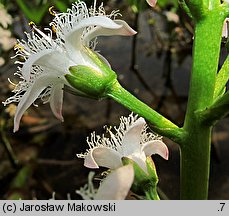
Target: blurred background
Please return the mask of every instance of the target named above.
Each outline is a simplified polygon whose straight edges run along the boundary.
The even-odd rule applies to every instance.
[[[50,199],[55,191],[55,199],[81,199],[74,191],[87,184],[87,177],[90,170],[83,166],[83,160],[76,157],[77,153],[85,152],[87,148],[86,137],[95,130],[98,134],[104,133],[104,125],[118,125],[120,116],[127,116],[130,112],[115,102],[110,100],[95,101],[90,99],[77,97],[65,92],[63,109],[64,123],[59,122],[52,114],[48,104],[42,104],[37,100],[39,107],[31,106],[24,115],[19,132],[13,133],[13,114],[15,110],[15,105],[4,106],[0,104],[0,199]],[[193,38],[193,24],[189,18],[179,7],[176,0],[160,0],[155,8],[150,8],[144,1],[128,0],[109,0],[103,2],[108,15],[113,10],[120,10],[122,18],[139,33],[132,37],[99,37],[97,49],[108,59],[123,86],[140,99],[180,126],[182,126],[186,108],[191,66],[191,58]],[[14,63],[16,59],[11,59],[14,54],[13,48],[17,39],[26,39],[24,32],[32,32],[28,24],[32,20],[41,30],[48,26],[53,17],[47,10],[53,5],[56,11],[64,12],[75,1],[69,0],[0,0],[0,102],[5,101],[11,94],[12,87],[8,81],[8,77],[14,82],[18,81],[13,74],[17,71],[17,67]],[[209,194],[209,199],[229,199],[229,121],[228,117],[216,125],[213,132],[211,170]],[[159,186],[169,199],[179,199],[179,151],[178,146],[167,139],[164,139],[170,150],[170,159],[166,162],[157,155],[153,156],[159,175]],[[219,69],[227,55],[223,39]],[[96,170],[96,179],[101,178],[101,170]],[[86,3],[90,6],[93,1],[87,0]],[[103,1],[97,1],[99,6]]]

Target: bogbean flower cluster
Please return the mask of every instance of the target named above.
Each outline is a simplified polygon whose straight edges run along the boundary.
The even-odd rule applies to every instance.
[[[51,7],[50,12],[55,16],[53,20],[50,24],[51,28],[45,29],[48,33],[46,34],[38,28],[34,23],[30,23],[33,30],[31,34],[27,34],[27,41],[20,40],[15,47],[16,53],[15,57],[20,57],[18,69],[15,75],[19,76],[20,80],[17,84],[11,83],[16,86],[12,92],[16,93],[5,101],[4,106],[13,102],[18,103],[14,119],[14,132],[18,130],[20,121],[25,111],[34,103],[36,99],[40,99],[45,103],[49,102],[52,111],[57,118],[63,121],[62,113],[63,93],[64,86],[68,86],[76,94],[96,98],[98,93],[103,96],[104,84],[106,90],[106,83],[112,82],[116,79],[116,75],[112,70],[107,60],[95,50],[98,36],[122,35],[129,36],[136,33],[127,23],[121,20],[117,20],[118,12],[114,10],[110,15],[106,15],[105,11],[102,5],[96,10],[96,0],[93,6],[88,9],[85,3],[81,1],[76,2],[66,13],[56,13]],[[108,130],[109,137],[104,135],[99,136],[94,133],[87,140],[89,147],[86,153],[76,155],[85,160],[84,165],[89,168],[98,168],[102,166],[112,170],[102,182],[98,190],[94,189],[90,179],[89,184],[77,192],[82,195],[84,199],[125,199],[134,181],[140,176],[144,179],[139,181],[141,185],[147,182],[156,194],[155,190],[158,180],[154,163],[148,160],[152,154],[157,154],[167,160],[168,158],[168,149],[162,140],[162,138],[150,131],[144,119],[132,113],[127,117],[121,117],[120,127],[114,128],[114,132]],[[156,0],[152,1],[147,1],[151,6],[155,6]],[[98,84],[96,88],[92,88],[94,84]]]
[[[157,183],[157,177],[153,177],[156,172],[154,165],[150,171],[147,162],[147,158],[153,154],[157,154],[168,161],[169,150],[162,140],[162,137],[150,132],[144,119],[132,113],[127,117],[121,117],[119,127],[114,127],[114,133],[108,128],[108,136],[102,135],[103,136],[96,135],[94,131],[87,140],[89,147],[85,154],[78,154],[77,156],[84,159],[84,165],[89,168],[95,168],[104,167],[109,168],[111,172],[100,185],[98,191],[94,189],[90,175],[88,184],[76,192],[86,199],[125,199],[126,196],[131,187],[133,182],[141,176],[140,179],[145,177],[144,183],[152,181],[155,187]],[[130,164],[127,165],[123,164],[123,158],[126,158],[131,161],[136,165]],[[140,173],[132,168],[137,165],[140,168]],[[142,184],[141,180],[137,184]],[[144,172],[143,176],[141,172]],[[134,181],[134,175],[136,179]]]

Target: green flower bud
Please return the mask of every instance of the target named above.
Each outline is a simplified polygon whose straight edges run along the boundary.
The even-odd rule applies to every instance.
[[[116,73],[100,58],[96,53],[89,49],[85,47],[88,56],[93,63],[96,67],[96,68],[91,66],[83,65],[79,65],[70,67],[69,70],[71,74],[66,74],[65,77],[69,84],[77,90],[89,97],[99,99],[107,96],[106,93],[106,89],[116,81],[117,77]]]

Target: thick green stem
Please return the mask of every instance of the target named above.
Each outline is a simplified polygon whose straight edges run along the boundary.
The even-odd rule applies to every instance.
[[[187,132],[184,141],[181,146],[181,199],[207,199],[208,195],[209,167],[210,163],[210,154],[211,126],[202,124],[202,120],[198,118],[197,111],[205,109],[213,103],[213,98],[219,57],[222,28],[224,17],[220,16],[218,9],[211,11],[209,11],[207,15],[196,23],[195,28],[194,42],[192,74],[189,97],[187,111],[184,126],[184,130]]]
[[[147,201],[148,200],[160,200],[160,198],[157,192],[157,189],[155,188],[150,188],[150,190],[146,192],[145,193]]]
[[[116,81],[107,90],[107,95],[119,103],[123,105],[135,113],[144,118],[152,124],[153,124],[153,130],[161,135],[166,136],[171,139],[174,140],[178,141],[182,138],[183,134],[183,130],[154,110],[139,100],[131,94],[126,90]]]
[[[189,129],[189,134],[187,137],[187,143],[181,146],[181,199],[193,199],[191,200],[207,199],[208,193],[209,170],[210,160],[210,145],[211,131],[211,127],[205,127],[193,125],[193,129]]]

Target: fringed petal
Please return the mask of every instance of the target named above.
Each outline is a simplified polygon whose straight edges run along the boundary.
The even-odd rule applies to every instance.
[[[48,86],[53,83],[56,78],[57,77],[44,75],[38,78],[30,88],[28,88],[24,95],[22,97],[17,107],[14,119],[14,132],[15,132],[19,129],[19,125],[21,118],[24,113],[32,104],[38,97],[43,90]]]
[[[40,51],[40,52],[35,54],[31,54],[29,58],[24,63],[21,71],[23,76],[25,80],[29,80],[32,68],[33,65],[37,65],[45,67],[51,69],[54,74],[56,70],[65,72],[67,67],[68,69],[69,65],[69,60],[61,53],[55,50],[47,49],[46,50]]]
[[[116,151],[110,148],[104,147],[95,147],[95,148],[90,150],[89,154],[86,156],[85,157],[84,166],[88,167],[89,168],[99,168],[99,166],[106,167],[106,168],[115,169],[121,166],[122,166],[121,157],[121,155]]]
[[[130,27],[125,21],[121,20],[114,20],[113,22],[120,26],[119,28],[112,28],[112,26],[108,27],[100,26],[95,27],[92,31],[90,31],[85,35],[84,39],[87,45],[90,41],[98,36],[108,36],[115,35],[130,36],[136,34],[137,32]]]
[[[52,111],[56,118],[60,120],[60,121],[64,121],[62,114],[63,95],[63,89],[64,85],[61,83],[59,84],[58,84],[54,86],[53,86],[52,90],[50,94],[50,100],[49,98],[50,106],[50,107]]]
[[[132,165],[127,165],[119,168],[110,173],[102,183],[98,190],[96,195],[94,197],[95,200],[124,200],[126,197],[132,185],[134,178],[134,170]]]
[[[146,156],[151,156],[153,154],[157,154],[159,155],[166,160],[168,160],[169,154],[168,147],[160,140],[154,140],[143,144],[142,149],[142,151],[144,151]]]
[[[74,49],[80,50],[82,43],[81,39],[82,35],[85,30],[86,27],[92,26],[92,27],[96,26],[100,26],[103,28],[118,29],[123,27],[117,24],[109,18],[105,16],[95,16],[93,17],[86,18],[82,20],[81,21],[81,22],[76,25],[65,37],[66,44],[66,48],[71,50]]]
[[[136,122],[134,122],[126,132],[124,135],[123,139],[123,143],[122,148],[123,146],[123,155],[131,155],[136,152],[140,152],[141,148],[140,142],[141,140],[141,134],[145,124],[145,120],[143,118],[139,118]]]

